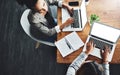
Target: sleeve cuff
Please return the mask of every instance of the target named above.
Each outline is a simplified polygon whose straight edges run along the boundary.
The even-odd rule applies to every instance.
[[[55,28],[55,29],[57,33],[61,32],[60,27],[58,24]]]
[[[75,75],[76,72],[74,68],[73,67],[69,67],[67,71],[66,75]]]
[[[104,69],[109,69],[109,64],[102,64]]]
[[[82,59],[81,60],[85,61],[85,59],[89,56],[84,52],[80,52],[82,53],[78,56]]]
[[[59,7],[62,7],[62,1],[59,1],[58,4]]]
[[[82,52],[72,63],[70,66],[75,67],[73,68],[77,71],[81,66],[88,56],[86,53]]]

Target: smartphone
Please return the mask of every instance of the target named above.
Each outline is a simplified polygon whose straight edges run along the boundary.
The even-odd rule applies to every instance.
[[[72,6],[78,6],[79,4],[79,2],[77,1],[76,1],[69,2],[69,5]]]

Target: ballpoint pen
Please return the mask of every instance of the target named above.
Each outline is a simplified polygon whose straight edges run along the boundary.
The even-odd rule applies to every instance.
[[[70,50],[71,48],[71,47],[65,38],[65,41],[67,45],[69,48]]]

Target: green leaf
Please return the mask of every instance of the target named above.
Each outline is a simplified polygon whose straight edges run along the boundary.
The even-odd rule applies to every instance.
[[[90,19],[90,24],[91,24],[95,21],[100,21],[100,17],[99,16],[95,14],[91,14]]]

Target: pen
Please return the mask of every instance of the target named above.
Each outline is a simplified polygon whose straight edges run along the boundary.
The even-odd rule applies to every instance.
[[[65,38],[65,41],[67,45],[69,48],[70,50],[71,48],[71,47]]]

